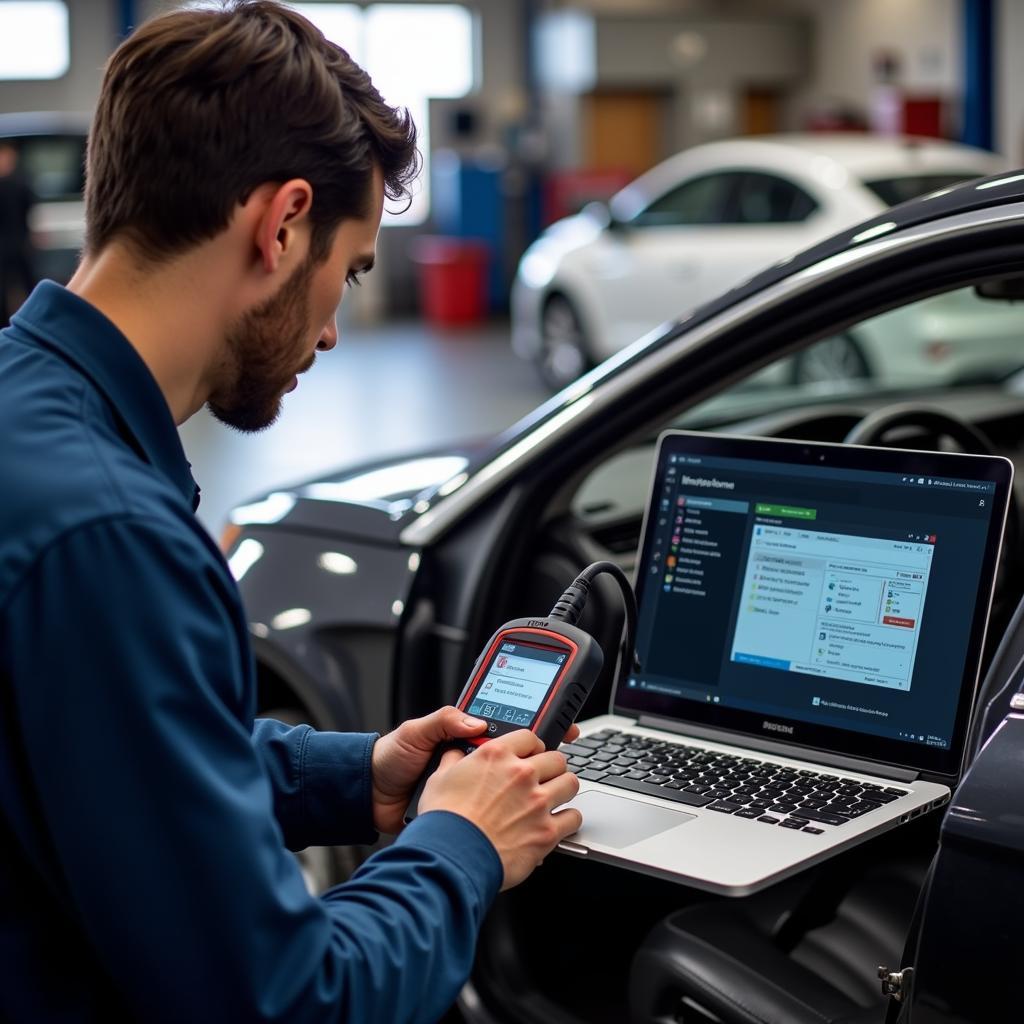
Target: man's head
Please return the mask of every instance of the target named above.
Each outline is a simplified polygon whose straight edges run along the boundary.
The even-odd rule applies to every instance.
[[[331,234],[342,220],[370,213],[373,167],[381,168],[387,198],[404,199],[418,168],[415,128],[407,113],[387,106],[365,72],[300,15],[269,0],[228,0],[218,8],[180,10],[145,23],[120,46],[109,61],[88,145],[86,251],[94,254],[117,237],[135,244],[141,258],[157,261],[174,255],[223,231],[235,208],[262,184],[302,178],[312,186],[313,257],[325,257]]]
[[[209,405],[216,415],[243,430],[259,429],[273,421],[293,375],[311,362],[314,348],[334,345],[333,313],[350,267],[345,254],[362,250],[371,262],[383,199],[404,199],[418,168],[416,131],[407,112],[389,107],[361,68],[300,15],[269,0],[229,0],[215,7],[175,11],[144,24],[117,49],[108,64],[87,150],[85,257],[96,257],[114,243],[128,248],[141,268],[159,268],[224,235],[243,211],[257,204],[274,217],[253,220],[253,253],[273,271],[274,228],[302,223],[304,264],[293,265],[275,293],[246,309],[228,331],[228,344],[210,386]],[[335,295],[327,285],[331,271],[339,273]]]

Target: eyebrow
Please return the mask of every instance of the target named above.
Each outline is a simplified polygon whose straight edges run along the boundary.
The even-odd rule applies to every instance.
[[[374,268],[375,261],[375,254],[371,254],[361,256],[357,265],[352,267],[352,272],[367,273]]]

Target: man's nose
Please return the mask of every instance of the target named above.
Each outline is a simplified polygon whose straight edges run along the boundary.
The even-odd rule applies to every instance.
[[[318,351],[328,351],[334,348],[337,344],[339,335],[336,314],[331,317],[320,336],[316,347]]]

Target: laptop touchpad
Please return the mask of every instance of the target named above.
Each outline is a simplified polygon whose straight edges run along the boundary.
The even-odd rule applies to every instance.
[[[576,797],[568,806],[576,807],[583,815],[583,824],[579,832],[570,837],[570,841],[584,841],[621,849],[695,819],[695,815],[590,790]]]

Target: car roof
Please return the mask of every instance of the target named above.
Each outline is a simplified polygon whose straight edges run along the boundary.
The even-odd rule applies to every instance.
[[[929,165],[936,161],[957,164],[976,161],[990,164],[997,159],[994,154],[986,150],[956,142],[928,137],[904,135],[885,136],[854,132],[832,133],[790,133],[733,141],[746,144],[755,143],[760,147],[783,148],[796,151],[803,156],[816,155],[823,156],[842,164],[855,173],[865,168],[872,174],[875,168],[887,167],[911,174],[923,165]]]
[[[851,178],[856,182],[917,175],[952,174],[974,177],[995,173],[1006,165],[1002,159],[987,150],[938,139],[913,136],[881,136],[858,133],[791,133],[723,140],[689,148],[660,163],[614,195],[609,203],[616,218],[628,220],[651,200],[690,176],[713,171],[742,168],[783,173],[799,180],[815,179],[825,190],[841,187]]]
[[[784,259],[707,303],[696,308],[687,321],[688,325],[709,319],[722,310],[768,287],[821,261],[851,250],[866,243],[918,225],[969,212],[1024,201],[1024,168],[962,182],[887,209],[870,219],[830,237],[791,258]]]

